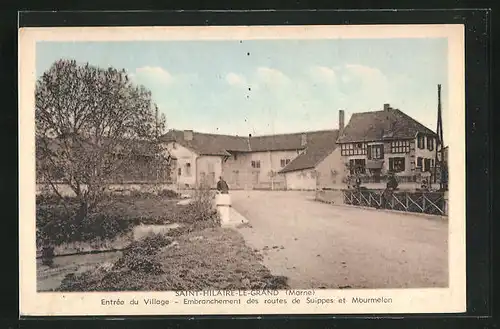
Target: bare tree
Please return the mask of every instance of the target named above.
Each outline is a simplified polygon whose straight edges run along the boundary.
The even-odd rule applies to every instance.
[[[62,199],[56,186],[56,182],[68,185],[75,194],[80,204],[79,215],[83,218],[97,205],[108,185],[121,173],[146,169],[137,166],[138,159],[142,159],[141,164],[167,171],[168,162],[158,138],[165,128],[165,117],[158,117],[158,109],[152,100],[150,91],[141,86],[134,85],[129,79],[126,71],[113,68],[104,69],[86,64],[81,66],[72,60],[58,60],[38,80],[36,86],[36,106],[35,110],[36,130],[37,174],[52,187],[53,191]]]

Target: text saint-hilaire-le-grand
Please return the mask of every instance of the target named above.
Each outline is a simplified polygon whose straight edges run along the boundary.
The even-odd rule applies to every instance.
[[[228,297],[251,296],[275,296],[279,294],[279,290],[254,290],[250,291],[240,290],[235,291],[217,290],[208,290],[204,291],[176,291],[175,294],[176,297],[184,297],[188,296],[193,297],[208,297],[206,296],[215,297]]]

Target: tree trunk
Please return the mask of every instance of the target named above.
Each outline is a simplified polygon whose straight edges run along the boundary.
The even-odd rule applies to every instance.
[[[76,218],[75,218],[78,224],[82,223],[83,220],[87,217],[89,208],[88,206],[88,202],[83,200],[82,200],[76,214]]]

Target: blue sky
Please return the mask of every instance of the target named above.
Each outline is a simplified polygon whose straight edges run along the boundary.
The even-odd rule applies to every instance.
[[[154,99],[167,118],[167,124],[169,129],[191,129],[205,132],[244,135],[281,133],[338,128],[338,109],[346,110],[346,124],[353,112],[380,110],[385,102],[400,109],[432,129],[436,129],[437,84],[442,84],[442,92],[445,130],[447,134],[447,39],[418,39],[336,39],[314,40],[174,41],[82,42],[37,42],[36,71],[38,77],[57,59],[66,58],[103,67],[125,68],[136,82],[144,85],[152,91]]]

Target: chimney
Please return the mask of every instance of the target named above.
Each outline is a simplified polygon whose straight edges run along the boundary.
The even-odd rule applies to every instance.
[[[385,105],[384,103],[384,111],[387,111],[391,109],[390,104],[386,103]]]
[[[301,146],[304,147],[307,145],[307,136],[304,132],[301,136]]]
[[[339,110],[339,122],[338,120],[339,135],[342,135],[344,129],[345,121],[344,123],[345,117],[344,110]]]
[[[191,130],[184,130],[184,140],[187,141],[191,141],[193,138],[193,131]]]
[[[248,134],[247,144],[248,148],[249,152],[250,151],[252,150],[251,146],[251,142],[250,140],[252,136],[251,134]]]

